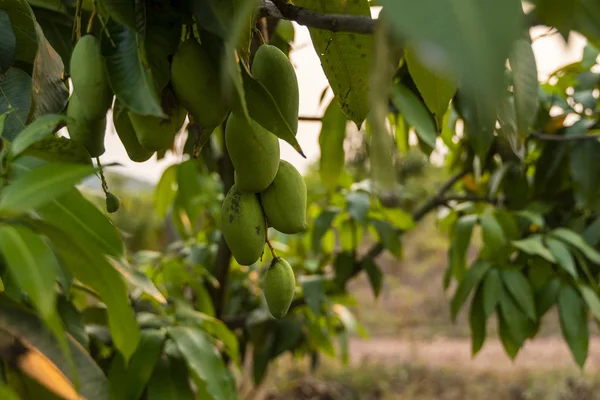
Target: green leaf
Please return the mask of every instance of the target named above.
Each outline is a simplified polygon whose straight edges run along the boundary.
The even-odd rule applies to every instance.
[[[315,220],[314,225],[312,229],[312,233],[311,240],[312,251],[316,253],[320,251],[321,247],[321,241],[326,232],[331,228],[332,223],[334,219],[340,212],[340,210],[336,208],[329,208],[324,210],[323,210]]]
[[[556,277],[554,277],[545,284],[536,294],[536,309],[540,318],[556,303],[561,286],[560,280]]]
[[[401,154],[405,154],[409,151],[410,147],[409,142],[409,129],[408,124],[404,117],[400,114],[396,115],[395,132],[395,139],[397,147]]]
[[[142,395],[148,383],[154,368],[161,354],[166,332],[157,330],[147,330],[142,332],[139,344],[136,349],[127,365],[121,355],[117,355],[111,363],[108,373],[108,378],[111,384],[115,400],[120,400],[139,399]]]
[[[394,167],[393,156],[394,149],[393,145],[393,141],[386,124],[385,114],[381,115],[381,109],[382,105],[379,105],[370,112],[366,125],[367,137],[370,137],[369,152],[369,159],[372,179],[375,184],[384,191],[393,192],[396,185],[396,175]],[[387,98],[384,105],[387,106]],[[375,113],[380,110],[380,114]]]
[[[414,228],[416,225],[411,214],[399,208],[383,208],[382,211],[388,221],[398,229],[403,231],[407,231]]]
[[[500,299],[500,311],[504,320],[505,320],[508,328],[516,342],[521,346],[529,335],[532,325],[526,314],[525,315],[515,303],[512,297],[505,293]]]
[[[372,258],[364,258],[361,264],[361,268],[366,271],[371,287],[375,297],[378,297],[381,291],[381,287],[383,278],[383,273],[379,267]]]
[[[0,398],[4,399],[5,400],[20,400],[20,399],[16,392],[7,385],[2,383],[1,385],[0,383]],[[2,50],[1,48],[0,51]]]
[[[435,124],[427,108],[410,89],[400,83],[393,87],[392,101],[401,112],[403,117],[414,127],[420,140],[429,146],[435,149],[437,133]]]
[[[504,86],[504,66],[514,41],[520,33],[523,13],[520,1],[514,0],[483,3],[477,0],[447,1],[428,0],[417,2],[409,0],[381,0],[386,12],[385,17],[395,30],[399,39],[410,43],[412,48],[423,62],[424,66],[447,77],[451,74],[458,78],[459,90],[465,95],[461,100],[468,110],[465,116],[468,135],[472,145],[478,155],[482,157],[487,153],[493,136],[497,108],[502,98]]]
[[[469,323],[471,331],[472,352],[472,356],[474,356],[481,350],[486,338],[486,326],[487,318],[489,314],[484,311],[484,299],[485,293],[481,286],[477,290],[475,295],[471,303],[469,319]]]
[[[502,313],[498,312],[497,315],[498,317],[499,335],[504,348],[508,356],[513,360],[518,353],[523,343],[519,343],[513,336],[510,330],[507,322]]]
[[[57,137],[52,135],[44,138],[30,145],[22,154],[44,160],[49,162],[68,163],[82,164],[92,166],[93,164],[89,154],[85,148],[80,142],[64,137]]]
[[[570,1],[550,0],[541,0],[537,2],[536,15],[541,22],[549,26],[555,26],[566,39],[570,31],[575,30],[588,37],[589,40],[597,45],[600,45],[600,29],[597,24],[600,19],[600,5],[596,2],[592,0],[574,0]]]
[[[498,269],[494,268],[488,271],[482,283],[482,296],[483,310],[486,317],[491,315],[493,313],[503,294],[503,289],[501,277]]]
[[[503,268],[501,271],[501,275],[506,291],[508,291],[515,301],[518,307],[533,321],[537,321],[537,314],[535,309],[535,305],[533,293],[530,283],[522,272],[514,268]]]
[[[551,238],[546,238],[546,244],[548,248],[556,260],[557,264],[574,278],[577,280],[578,276],[576,268],[575,261],[568,247],[562,242],[558,240]]]
[[[118,22],[118,23],[126,26],[132,29],[136,29],[136,16],[134,4],[134,0],[100,0],[100,4],[105,8],[111,18]]]
[[[82,314],[73,303],[69,301],[64,297],[58,297],[58,311],[63,322],[66,330],[78,343],[88,351],[89,351],[89,342],[90,342],[88,334],[85,329],[85,325]]]
[[[522,141],[529,133],[529,129],[536,117],[539,106],[538,94],[540,89],[538,79],[536,62],[531,45],[526,39],[519,39],[514,42],[512,51],[509,58],[510,66],[512,71],[517,128]]]
[[[56,316],[56,295],[55,288],[57,271],[61,269],[49,246],[41,237],[23,226],[2,225],[0,229],[0,247],[3,256],[6,261],[9,272],[15,281],[29,297],[44,319],[48,320]]]
[[[600,141],[583,140],[575,143],[570,153],[570,172],[576,200],[579,206],[593,209],[600,203],[598,199],[600,196],[600,182],[597,178],[600,174],[600,166],[597,162],[597,157],[600,152]]]
[[[5,188],[2,192],[2,197],[0,200],[0,212],[15,214],[27,212],[34,208],[47,204],[68,191],[77,183],[87,176],[91,175],[95,171],[94,167],[71,164],[48,164],[41,168],[37,168],[21,177]]]
[[[335,258],[333,265],[335,273],[335,280],[340,288],[344,288],[346,283],[352,276],[355,260],[354,254],[351,252],[339,252]]]
[[[450,247],[450,269],[454,277],[461,280],[466,268],[466,253],[470,243],[473,229],[477,219],[477,215],[466,215],[459,218],[456,222],[452,236],[451,234],[452,239]]]
[[[486,255],[492,258],[496,258],[505,253],[506,239],[502,227],[493,215],[483,215],[478,219],[482,229],[483,244],[484,246],[484,251]]]
[[[579,284],[578,287],[582,296],[590,310],[591,310],[592,314],[596,320],[600,320],[600,299],[595,291],[587,285]]]
[[[287,122],[275,100],[262,83],[252,77],[245,64],[240,62],[246,102],[248,109],[249,117],[258,123],[264,128],[287,142],[299,153],[304,157],[305,156],[296,138],[296,134]]]
[[[583,301],[575,289],[570,286],[563,285],[558,296],[558,307],[561,329],[563,335],[577,364],[578,364],[582,369],[588,354],[589,337],[587,312]]]
[[[112,266],[125,278],[125,280],[129,283],[151,297],[159,303],[166,305],[167,301],[148,276],[140,271],[132,267],[124,258],[120,259],[110,259]]]
[[[160,357],[155,367],[148,385],[147,392],[147,400],[193,400],[197,397],[195,397],[189,384],[189,372],[184,362],[180,360],[168,357]]]
[[[169,208],[177,196],[177,171],[179,164],[174,164],[167,168],[163,173],[156,187],[154,194],[154,205],[157,213],[160,218],[165,218]]]
[[[32,95],[32,84],[31,77],[22,70],[12,66],[0,79],[0,116],[6,112],[10,111],[4,122],[4,128],[1,136],[11,142],[26,125],[31,105]]]
[[[319,136],[320,155],[319,170],[321,181],[330,190],[334,190],[344,167],[345,156],[344,147],[344,142],[346,135],[346,130],[347,120],[341,109],[339,102],[334,98],[330,103],[326,110],[321,122],[321,130]]]
[[[401,259],[402,255],[402,247],[398,231],[395,227],[391,225],[389,221],[374,219],[370,219],[370,224],[374,227],[378,234],[380,241],[387,250],[398,259]]]
[[[367,221],[367,217],[370,206],[370,199],[369,194],[363,191],[355,191],[357,192],[352,192],[346,195],[347,206],[348,208],[348,213],[359,223],[364,225]]]
[[[114,48],[108,41],[103,41],[103,52],[105,57],[110,85],[120,103],[133,113],[141,115],[148,115],[165,118],[159,97],[156,91],[149,65],[145,52],[144,43],[140,35],[134,31],[124,26],[108,23],[109,35],[115,44]]]
[[[580,235],[573,231],[569,229],[565,228],[556,228],[550,232],[550,235],[557,238],[570,245],[580,250],[588,259],[597,264],[600,264],[600,253],[586,243],[584,239]]]
[[[44,13],[44,17],[40,17],[37,21],[41,27],[46,38],[52,47],[60,56],[64,65],[65,72],[69,74],[69,63],[73,48],[73,44],[71,40],[72,28],[72,22],[65,18],[63,14],[57,13]],[[64,5],[59,2],[58,8],[64,9]],[[32,4],[32,1],[28,1]]]
[[[587,226],[585,230],[582,235],[584,239],[589,245],[593,246],[597,246],[600,241],[600,218],[598,218]]]
[[[66,124],[67,118],[63,115],[44,115],[34,121],[29,125],[15,138],[10,147],[10,151],[13,157],[17,156],[27,149],[31,145],[49,136],[51,136],[57,127],[62,124]]]
[[[4,331],[33,347],[43,355],[48,361],[59,369],[70,382],[79,381],[79,394],[88,400],[109,400],[109,387],[108,382],[103,372],[86,351],[70,337],[67,338],[70,353],[73,364],[68,361],[63,352],[60,345],[52,334],[37,317],[33,312],[25,309],[2,296],[0,302],[0,325]],[[74,365],[77,377],[73,376],[71,365]]]
[[[439,75],[434,73],[425,67],[413,51],[407,50],[405,58],[409,72],[419,92],[423,98],[428,108],[434,116],[437,123],[437,131],[441,132],[444,118],[450,102],[456,91],[455,85],[450,82],[445,78]]]
[[[8,13],[16,41],[15,55],[15,59],[27,63],[32,63],[35,57],[38,47],[35,26],[35,17],[31,8],[25,0],[0,0],[0,8]]]
[[[458,313],[471,292],[481,281],[491,266],[489,262],[480,259],[475,262],[467,272],[457,288],[455,293],[451,301],[451,316],[453,321],[455,320]]]
[[[372,38],[368,35],[341,32],[335,33],[329,31],[309,28],[309,30],[314,47],[320,59],[323,70],[336,97],[340,103],[343,111],[359,128],[369,113],[368,90],[369,76],[373,50]],[[369,4],[368,0],[358,0],[350,2],[341,0],[330,1],[314,0],[296,0],[294,4],[318,13],[333,14],[344,14],[371,17]]]
[[[46,114],[60,113],[65,107],[69,95],[69,91],[63,79],[64,73],[64,67],[62,59],[59,55],[50,45],[46,39],[40,25],[35,23],[39,46],[35,59],[32,76],[32,109],[30,119],[34,120],[39,117]]]
[[[215,400],[237,399],[233,378],[222,359],[216,350],[214,345],[206,334],[200,330],[186,327],[174,327],[168,330],[169,336],[174,340],[186,361],[188,367],[195,377],[206,385],[206,392]]]
[[[0,44],[0,73],[6,71],[14,61],[16,49],[16,39],[8,13],[4,10],[0,10],[0,37],[4,38]]]
[[[312,275],[303,277],[300,281],[302,288],[305,301],[308,306],[314,315],[318,316],[321,312],[321,307],[326,299],[325,290],[325,281],[324,276]]]
[[[557,263],[552,253],[544,246],[543,241],[543,235],[536,234],[528,237],[524,239],[511,242],[514,247],[528,254],[533,255],[537,255],[552,263]]]

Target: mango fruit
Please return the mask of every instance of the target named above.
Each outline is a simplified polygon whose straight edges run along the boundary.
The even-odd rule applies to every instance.
[[[275,178],[269,187],[260,194],[261,203],[269,226],[283,233],[289,234],[293,234],[301,232],[307,229],[306,217],[307,197],[307,189],[303,178],[296,168],[287,161],[281,160],[278,171]]]
[[[278,138],[255,121],[246,119],[232,112],[229,117],[226,126],[225,135],[226,145],[236,173],[236,185],[242,192],[258,193],[267,188],[272,182],[276,175],[279,164],[280,150]]]
[[[135,162],[144,162],[151,158],[154,152],[146,149],[139,142],[127,111],[117,100],[113,109],[113,123],[116,131],[130,159]]]
[[[104,58],[101,53],[100,41],[94,36],[89,34],[82,37],[76,44],[73,50],[70,62],[70,71],[73,89],[82,101],[80,105],[82,112],[88,120],[98,120],[105,117],[107,111],[111,106],[113,94],[109,84],[108,76]]]
[[[142,147],[149,151],[158,151],[170,148],[176,135],[181,128],[185,120],[186,112],[170,90],[164,90],[162,97],[162,106],[167,118],[165,119],[153,116],[139,115],[131,112],[127,113],[136,134],[138,140]]]
[[[216,64],[210,57],[206,50],[193,38],[183,42],[173,56],[171,67],[171,82],[175,95],[190,114],[195,122],[200,125],[203,129],[212,131],[225,120],[230,107],[221,89],[221,81]]]
[[[98,157],[105,152],[104,142],[106,126],[106,118],[105,116],[95,120],[88,119],[82,107],[82,101],[76,93],[72,94],[67,109],[67,116],[71,118],[66,125],[71,139],[81,144],[93,158]]]
[[[117,212],[120,206],[120,202],[119,198],[115,195],[109,192],[106,195],[106,209],[108,213],[112,213]]]
[[[294,69],[289,59],[278,47],[271,45],[263,44],[258,49],[256,53],[252,64],[251,71],[253,77],[261,83],[269,92],[273,97],[283,116],[293,131],[297,132],[298,127],[299,95],[298,80]]]
[[[226,196],[222,205],[221,214],[221,229],[226,242],[237,262],[242,265],[250,265],[256,262],[262,255],[266,238],[265,218],[258,199],[255,194],[242,192],[236,185],[233,185]]]
[[[284,317],[288,311],[294,296],[295,286],[295,278],[293,270],[287,261],[282,258],[274,258],[264,278],[263,285],[263,291],[269,310],[273,317],[279,319]]]

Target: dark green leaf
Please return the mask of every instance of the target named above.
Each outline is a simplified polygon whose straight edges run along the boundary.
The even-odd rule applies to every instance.
[[[32,84],[31,77],[23,71],[15,67],[11,67],[0,79],[0,116],[6,112],[10,111],[4,122],[4,128],[2,132],[2,137],[10,141],[12,141],[25,126],[27,122],[32,99]]]
[[[435,124],[427,108],[412,91],[402,84],[394,85],[392,100],[403,116],[415,129],[420,140],[434,149],[436,144],[437,130]]]
[[[379,267],[372,258],[367,258],[362,261],[361,266],[363,270],[365,270],[368,276],[371,287],[375,296],[378,297],[380,292],[383,278],[383,273]]]
[[[600,19],[600,5],[593,0],[574,0],[570,1],[550,0],[538,0],[536,10],[536,15],[542,23],[551,26],[555,26],[566,39],[570,31],[575,30],[580,32],[597,45],[600,44],[600,29],[598,22]]]
[[[475,295],[471,303],[469,322],[471,331],[472,351],[472,355],[474,356],[481,350],[486,338],[486,323],[488,315],[484,310],[484,298],[485,294],[482,285],[477,290]]]
[[[195,397],[189,384],[189,373],[184,362],[173,358],[162,356],[158,361],[155,367],[148,385],[147,392],[147,396],[148,400],[194,400]]]
[[[368,93],[368,79],[372,57],[373,47],[371,36],[342,32],[334,33],[329,31],[316,29],[309,29],[312,41],[328,81],[345,114],[358,126],[362,124],[369,112]],[[296,0],[294,4],[319,13],[326,13],[355,15],[371,17],[370,8],[367,0],[358,0],[350,2],[339,0],[326,2],[319,0]]]
[[[578,249],[590,260],[596,264],[600,264],[600,253],[586,243],[584,239],[580,235],[573,231],[569,229],[565,228],[557,228],[550,232],[550,235],[555,237],[565,242]]]
[[[316,253],[320,251],[321,247],[321,241],[326,232],[331,228],[332,223],[334,219],[340,212],[340,210],[336,208],[329,208],[321,212],[314,222],[314,225],[312,229],[311,244],[312,242],[312,251]]]
[[[35,26],[35,17],[31,9],[26,0],[0,0],[0,8],[8,13],[16,40],[15,59],[27,63],[32,63],[35,57],[38,47]]]
[[[167,301],[148,276],[133,267],[124,259],[115,259],[110,262],[124,278],[129,283],[151,297],[159,303],[166,305]]]
[[[506,352],[509,357],[514,360],[520,349],[523,343],[519,343],[513,336],[510,330],[507,322],[502,313],[498,312],[497,317],[498,315],[499,334],[501,341]]]
[[[84,348],[89,351],[89,338],[87,333],[82,315],[73,303],[69,302],[65,297],[59,297],[58,302],[58,311],[68,333]]]
[[[482,286],[482,296],[483,310],[486,317],[491,315],[494,311],[500,299],[503,295],[503,289],[501,277],[498,269],[494,268],[488,271],[483,281]]]
[[[559,279],[555,277],[548,281],[536,294],[536,309],[540,318],[556,303],[560,289],[561,289],[561,283]]]
[[[321,305],[325,302],[326,298],[325,291],[325,280],[323,276],[313,275],[304,277],[300,282],[302,288],[305,301],[308,306],[313,313],[318,316],[321,312]]]
[[[466,273],[464,277],[457,288],[455,293],[451,301],[451,316],[453,321],[455,320],[458,313],[471,292],[481,281],[491,266],[486,260],[477,260]]]
[[[67,118],[63,115],[44,115],[34,121],[21,132],[19,134],[11,144],[10,149],[11,154],[15,157],[24,151],[33,144],[47,137],[51,136],[55,129],[61,124],[66,124]]]
[[[597,246],[600,241],[600,218],[598,218],[589,225],[588,225],[582,235],[584,239],[589,245],[593,246]]]
[[[341,252],[335,257],[334,263],[335,279],[337,283],[341,288],[345,287],[346,282],[351,278],[355,262],[353,253],[349,252]]]
[[[586,285],[580,283],[579,288],[580,292],[587,305],[591,311],[593,316],[596,320],[600,320],[600,299],[597,294],[593,289]]]
[[[16,39],[8,13],[4,10],[0,10],[0,35],[3,39],[0,43],[0,73],[6,71],[12,64],[14,60],[16,48]]]
[[[0,201],[0,212],[17,214],[29,211],[34,208],[43,206],[54,200],[71,189],[77,183],[87,176],[91,175],[96,170],[92,167],[72,164],[48,164],[41,168],[37,168],[21,177],[4,189]]]
[[[466,215],[459,218],[456,222],[452,236],[451,234],[452,239],[450,247],[450,269],[454,277],[461,280],[466,268],[466,253],[470,243],[473,229],[477,219],[477,215]]]
[[[513,48],[509,60],[512,72],[513,79],[517,129],[520,135],[523,139],[528,135],[530,126],[535,119],[539,106],[538,94],[539,92],[539,87],[536,62],[531,45],[526,39],[519,39],[514,42]]]
[[[558,308],[562,333],[571,351],[575,360],[580,367],[583,367],[588,354],[589,337],[587,311],[584,303],[576,290],[572,287],[563,285],[558,296]]]
[[[319,171],[321,180],[326,187],[330,190],[334,189],[343,170],[345,158],[344,146],[344,140],[346,136],[346,128],[347,120],[341,109],[339,102],[334,98],[328,106],[322,119],[321,130],[319,136],[320,156],[320,166]]]
[[[141,115],[150,115],[163,118],[165,117],[159,97],[156,91],[148,61],[145,54],[144,43],[139,34],[125,26],[109,23],[109,32],[112,40],[115,44],[115,48],[107,41],[103,41],[103,51],[105,56],[110,85],[120,103],[133,113]]]
[[[600,141],[583,140],[575,143],[570,154],[570,170],[576,201],[581,207],[594,208],[598,203],[598,199],[600,196],[600,182],[597,178],[600,174],[600,165],[597,161],[598,154],[600,154]]]
[[[60,56],[64,65],[65,72],[69,74],[69,63],[73,48],[73,44],[71,40],[72,28],[72,21],[64,17],[64,15],[60,13],[44,13],[44,17],[38,16],[37,21],[40,25],[48,41],[53,48]],[[60,2],[59,7],[64,8],[64,5]],[[40,14],[39,8],[36,13]]]
[[[533,255],[537,255],[552,263],[557,263],[552,253],[545,247],[543,243],[543,239],[542,235],[536,234],[521,240],[511,242],[514,247],[528,254]]]
[[[350,192],[346,197],[348,212],[355,220],[364,225],[367,221],[367,216],[370,206],[370,199],[369,194],[363,191]]]
[[[535,305],[532,288],[529,282],[525,276],[521,271],[514,268],[503,268],[501,271],[501,276],[506,290],[513,298],[518,307],[533,321],[537,321],[537,314],[535,309]]]
[[[568,273],[577,280],[578,276],[576,268],[575,261],[568,247],[562,242],[558,240],[551,238],[546,238],[546,244],[548,248],[556,260],[558,265]]]
[[[233,378],[219,354],[217,352],[214,345],[206,334],[200,330],[186,327],[174,327],[168,330],[169,336],[174,340],[185,359],[188,367],[195,377],[206,385],[206,391],[211,395],[214,400],[225,400],[237,398]]]
[[[483,215],[478,219],[481,226],[483,239],[484,251],[486,255],[492,258],[496,258],[503,254],[505,254],[506,238],[499,222],[491,215]]]
[[[80,142],[64,137],[57,137],[52,135],[44,138],[31,145],[25,150],[23,154],[50,162],[83,164],[92,166],[93,164],[89,154],[85,148]]]
[[[176,185],[178,164],[174,164],[166,169],[163,173],[160,180],[157,185],[154,194],[154,203],[156,212],[160,218],[165,218],[168,210],[177,195],[177,189]]]
[[[504,320],[505,320],[508,328],[513,337],[520,346],[521,346],[529,335],[531,328],[531,323],[528,319],[527,315],[522,312],[514,302],[512,297],[505,293],[500,299],[500,311]]]
[[[118,22],[118,23],[126,26],[132,29],[136,29],[136,15],[135,11],[134,0],[100,0],[100,4],[105,8],[111,18]]]
[[[111,384],[115,400],[120,400],[139,399],[144,391],[148,383],[155,365],[160,357],[166,332],[157,330],[147,330],[142,332],[139,344],[136,349],[127,365],[121,355],[117,355],[113,360],[108,371],[108,378]]]
[[[442,131],[443,120],[449,105],[449,103],[456,91],[455,85],[439,75],[434,73],[425,67],[414,52],[409,50],[406,55],[406,62],[411,76],[416,86],[424,100],[427,106],[436,119],[438,132]]]
[[[402,256],[402,247],[398,230],[387,221],[383,220],[374,219],[370,219],[370,224],[374,227],[378,234],[379,238],[385,249],[386,249],[399,260]]]

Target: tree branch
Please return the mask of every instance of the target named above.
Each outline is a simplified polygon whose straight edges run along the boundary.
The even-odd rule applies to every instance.
[[[600,140],[600,135],[586,135],[588,134],[580,135],[571,135],[567,136],[546,134],[537,132],[531,132],[530,136],[539,140],[546,141],[570,141],[593,140]]]
[[[316,122],[320,122],[322,121],[322,117],[304,116],[299,116],[298,119],[299,121]]]
[[[289,4],[282,0],[264,0],[261,10],[264,14],[276,18],[294,21],[301,25],[313,28],[336,32],[349,32],[363,34],[371,34],[374,32],[377,20],[364,16],[360,16],[337,14],[322,14],[300,7]]]

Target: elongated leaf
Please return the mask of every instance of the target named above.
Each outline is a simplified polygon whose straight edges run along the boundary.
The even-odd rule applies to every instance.
[[[420,140],[434,149],[436,144],[437,130],[434,121],[426,107],[410,89],[403,85],[399,84],[394,86],[392,100],[401,112],[403,116],[415,129]]]
[[[546,244],[548,248],[556,260],[558,265],[573,277],[576,279],[578,278],[575,261],[568,247],[562,242],[556,239],[550,238],[546,238]]]
[[[522,345],[529,334],[531,327],[530,322],[526,314],[521,311],[511,296],[506,293],[500,298],[500,309],[503,318],[506,322],[509,330],[511,332],[512,336],[520,346]]]
[[[557,238],[570,245],[580,250],[588,259],[597,264],[600,264],[600,253],[586,243],[584,239],[580,235],[573,231],[569,229],[565,228],[557,228],[550,232],[550,235]]]
[[[22,70],[12,66],[0,79],[0,115],[10,111],[4,122],[4,128],[1,136],[11,142],[26,125],[31,103],[32,94],[31,91],[32,86],[31,77]]]
[[[366,271],[374,296],[377,297],[379,296],[381,289],[383,277],[383,273],[379,267],[372,258],[365,258],[361,264],[361,268]]]
[[[593,289],[586,285],[580,284],[578,287],[583,298],[587,304],[593,315],[596,320],[600,320],[600,299],[597,294]]]
[[[10,150],[13,157],[16,157],[33,144],[51,135],[59,125],[66,124],[67,118],[63,115],[46,115],[37,119],[25,128],[16,138],[11,145]]]
[[[486,275],[483,281],[482,288],[482,296],[483,310],[486,316],[491,315],[494,311],[500,299],[503,295],[503,291],[502,280],[498,269],[494,268],[489,270]]]
[[[316,29],[309,29],[312,41],[328,81],[345,114],[359,127],[364,121],[369,111],[368,94],[368,80],[373,46],[370,36],[351,33],[337,33]],[[315,0],[296,0],[294,4],[319,13],[356,15],[371,17],[368,0],[360,0],[349,2],[342,0],[329,1]]]
[[[566,341],[577,364],[582,368],[588,355],[589,335],[587,320],[587,313],[583,301],[575,289],[569,286],[563,286],[560,291],[558,297],[558,308],[562,333]]]
[[[522,251],[528,254],[533,255],[537,255],[554,264],[556,261],[552,253],[545,247],[542,239],[542,235],[536,234],[521,240],[511,242],[513,246]]]
[[[501,276],[506,290],[513,298],[518,307],[533,321],[537,320],[537,314],[535,309],[535,305],[532,288],[529,282],[522,272],[513,268],[503,268],[501,271]]]
[[[326,299],[325,290],[325,280],[323,276],[314,275],[303,277],[300,281],[302,288],[305,301],[308,306],[315,316],[319,316],[321,313],[321,307]]]
[[[120,24],[124,25],[132,29],[136,29],[136,17],[135,13],[134,0],[100,0],[100,2],[107,11],[110,17],[116,21]]]
[[[0,44],[0,73],[6,71],[14,61],[16,46],[16,39],[8,13],[4,10],[0,10],[0,37],[4,38]]]
[[[321,241],[326,232],[331,228],[332,223],[334,219],[340,212],[340,210],[336,208],[330,208],[321,212],[321,214],[315,219],[313,228],[312,229],[311,242],[312,252],[318,252],[321,248]]]
[[[264,128],[287,142],[299,153],[304,157],[305,156],[296,138],[296,132],[294,132],[286,120],[274,99],[262,83],[253,78],[244,63],[240,63],[247,108],[248,106],[249,117],[258,123]]]
[[[483,157],[487,152],[491,143],[496,117],[496,110],[503,94],[505,61],[521,29],[522,13],[521,2],[517,0],[490,2],[483,3],[477,0],[447,1],[428,0],[416,2],[409,0],[383,0],[381,3],[386,11],[386,16],[400,39],[409,41],[413,50],[417,52],[426,67],[442,74],[451,72],[457,75],[465,106],[468,110],[465,116],[469,139],[477,154]]]
[[[159,303],[166,305],[167,301],[148,276],[132,267],[125,259],[110,259],[111,263],[124,278],[128,282],[150,296]]]
[[[424,66],[417,56],[414,51],[409,50],[406,54],[406,61],[410,74],[426,104],[429,109],[434,116],[437,123],[437,131],[441,133],[444,116],[448,109],[449,103],[456,91],[456,87],[447,79],[439,75],[432,72]]]
[[[9,16],[16,41],[15,55],[15,59],[27,63],[32,63],[35,57],[38,48],[35,26],[35,18],[34,14],[26,0],[0,0],[0,9],[4,10]]]
[[[154,203],[156,212],[161,218],[165,217],[169,208],[175,199],[177,192],[177,174],[178,164],[174,164],[166,169],[163,173],[159,182],[156,187],[154,194]]]
[[[514,338],[512,333],[509,328],[508,324],[502,313],[497,313],[498,318],[499,334],[502,344],[508,356],[513,360],[518,353],[523,343],[520,343]]]
[[[597,178],[600,173],[600,165],[596,162],[598,154],[600,154],[600,143],[596,141],[586,140],[577,142],[572,149],[570,155],[570,173],[572,178],[576,201],[581,207],[585,207],[593,209],[599,204],[598,198],[600,198],[600,182]]]
[[[141,338],[138,346],[131,358],[130,362],[126,365],[121,355],[117,355],[113,361],[108,372],[108,376],[114,395],[115,400],[120,400],[139,399],[148,383],[155,365],[159,359],[165,338],[167,332],[156,330],[147,330],[142,332]]]
[[[555,277],[546,283],[536,294],[536,309],[540,318],[556,303],[561,287],[561,283],[559,279]]]
[[[330,190],[334,189],[343,170],[345,158],[344,143],[346,135],[346,130],[347,120],[338,101],[334,98],[328,106],[322,119],[322,124],[319,136],[320,156],[320,166],[319,171],[321,180],[326,187]]]
[[[65,73],[69,73],[69,63],[73,48],[73,44],[71,40],[72,28],[72,21],[70,21],[61,14],[57,13],[50,14],[45,12],[43,17],[38,18],[37,21],[41,27],[47,40],[53,48],[60,56],[64,65]],[[58,7],[64,10],[64,5],[60,3]],[[30,4],[34,5],[31,0]]]
[[[566,2],[551,0],[540,0],[537,5],[536,10],[536,15],[539,15],[540,21],[550,26],[555,26],[564,37],[567,38],[571,30],[576,30],[587,36],[589,40],[597,46],[600,44],[600,29],[597,22],[600,18],[600,6],[594,0],[574,0]]]
[[[185,364],[182,360],[161,357],[155,367],[148,385],[147,393],[148,395],[148,400],[194,400],[195,397],[189,384],[189,373]]]
[[[477,260],[466,273],[463,279],[460,283],[451,301],[451,316],[454,321],[458,313],[471,292],[481,281],[491,266],[486,260]]]
[[[29,211],[34,208],[42,206],[50,202],[68,191],[77,183],[87,176],[91,175],[95,171],[94,167],[70,164],[48,164],[41,168],[37,168],[23,176],[5,188],[0,199],[0,212],[17,214]]]
[[[49,382],[55,387],[61,387],[66,390],[72,391],[75,378],[72,374],[68,361],[64,355],[59,344],[53,335],[33,313],[22,308],[3,296],[0,301],[0,325],[4,331],[9,333],[37,352],[35,360],[44,361],[44,365],[34,364],[31,369],[42,368],[57,368],[67,380],[54,382]],[[77,373],[79,394],[88,400],[109,400],[108,382],[102,371],[89,355],[76,341],[69,337],[68,342],[69,350]],[[40,353],[44,357],[39,357]]]
[[[0,247],[3,256],[7,263],[8,270],[15,281],[20,287],[31,299],[33,303],[45,319],[49,319],[56,314],[56,295],[55,288],[57,273],[60,268],[56,259],[50,248],[39,235],[22,226],[2,225],[0,229]]]
[[[233,378],[224,363],[222,359],[216,351],[215,347],[206,334],[200,330],[186,327],[175,327],[168,330],[169,336],[174,340],[185,359],[189,369],[196,377],[200,381],[206,385],[206,392],[215,400],[220,400],[237,399]]]
[[[512,51],[509,58],[513,79],[517,129],[522,141],[529,133],[529,127],[535,119],[539,106],[538,94],[540,89],[538,80],[537,67],[533,51],[530,43],[524,39],[519,39],[514,42]]]
[[[387,250],[398,259],[401,259],[402,255],[402,247],[400,239],[398,230],[387,221],[375,219],[372,219],[368,222],[374,227],[378,234],[380,241]]]
[[[471,331],[472,351],[472,355],[474,356],[481,350],[486,338],[486,324],[488,315],[484,310],[484,301],[485,289],[480,285],[472,301],[470,310],[469,323]]]
[[[479,220],[482,230],[483,241],[485,254],[493,258],[497,258],[502,254],[506,254],[505,250],[506,242],[506,238],[502,227],[493,215],[482,215]]]
[[[366,219],[370,206],[370,199],[369,194],[363,191],[350,192],[346,197],[348,212],[356,221],[362,224],[366,224]]]
[[[148,61],[145,54],[144,42],[138,33],[122,25],[109,24],[109,32],[115,48],[109,43],[103,42],[103,51],[106,61],[109,79],[112,89],[120,103],[124,105],[128,110],[140,115],[150,115],[162,118],[166,117],[153,81]]]
[[[477,219],[477,215],[466,215],[459,218],[456,222],[452,236],[452,240],[450,250],[450,269],[454,277],[461,280],[466,268],[466,253],[470,243],[473,229]]]

